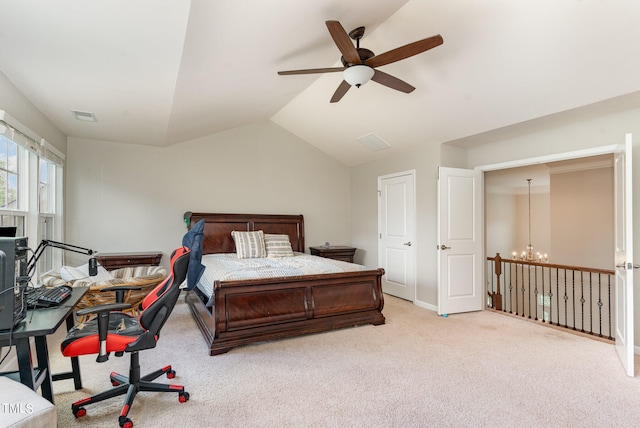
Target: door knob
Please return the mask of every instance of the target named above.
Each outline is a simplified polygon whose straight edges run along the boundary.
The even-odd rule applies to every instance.
[[[444,244],[442,244],[441,246],[440,244],[440,249],[445,250],[452,248],[450,247],[449,247]]]
[[[412,245],[410,241],[409,242],[405,242],[403,245],[407,246],[411,246]]]
[[[616,267],[619,268],[636,269],[640,269],[640,265],[623,262],[624,263],[617,264]]]

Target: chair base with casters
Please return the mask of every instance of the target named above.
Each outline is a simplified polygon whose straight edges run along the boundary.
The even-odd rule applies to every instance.
[[[132,352],[129,373],[128,377],[115,372],[110,373],[110,378],[113,388],[90,397],[82,399],[72,403],[72,411],[75,417],[78,418],[86,415],[86,410],[84,406],[95,403],[126,394],[119,420],[120,427],[131,428],[133,425],[132,421],[127,417],[129,411],[138,392],[146,391],[161,392],[169,392],[178,393],[178,399],[180,403],[186,403],[189,399],[189,393],[184,390],[184,386],[172,384],[167,384],[151,382],[159,377],[166,374],[167,378],[171,379],[175,377],[175,372],[170,365],[160,369],[141,377],[140,375],[139,352]]]
[[[141,305],[141,314],[137,317],[121,312],[131,306],[126,303],[115,303],[91,307],[77,311],[78,316],[93,314],[98,315],[90,321],[72,328],[61,344],[62,354],[68,357],[98,353],[96,362],[106,362],[111,352],[120,357],[126,352],[130,354],[129,376],[111,372],[110,377],[113,388],[90,397],[79,400],[72,404],[72,413],[78,418],[86,415],[85,406],[118,396],[125,395],[124,402],[118,419],[120,427],[132,428],[133,423],[127,416],[137,394],[144,391],[165,392],[176,393],[181,404],[189,400],[189,395],[183,386],[152,382],[164,374],[170,379],[175,378],[175,372],[170,365],[141,377],[139,351],[154,348],[160,336],[160,331],[173,309],[180,293],[180,285],[185,279],[189,261],[189,251],[185,246],[175,251],[171,259],[171,271],[168,277],[146,296]]]

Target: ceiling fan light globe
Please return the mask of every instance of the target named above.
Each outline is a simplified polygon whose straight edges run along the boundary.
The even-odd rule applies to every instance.
[[[366,65],[354,65],[345,69],[343,73],[343,79],[352,86],[360,87],[362,85],[368,82],[372,78],[374,74],[374,69]]]

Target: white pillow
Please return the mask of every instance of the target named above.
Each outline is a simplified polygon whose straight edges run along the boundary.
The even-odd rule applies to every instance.
[[[77,280],[84,279],[90,282],[99,282],[109,280],[114,278],[112,276],[103,266],[99,265],[97,267],[97,276],[89,276],[88,269],[88,263],[79,267],[63,266],[60,271],[60,275],[63,280],[68,282],[72,282]]]
[[[285,234],[264,234],[265,248],[267,257],[275,258],[280,257],[293,257],[292,245],[291,245],[289,236]]]
[[[237,258],[262,258],[266,256],[263,230],[258,231],[248,232],[236,231],[232,231],[231,234],[235,242]]]

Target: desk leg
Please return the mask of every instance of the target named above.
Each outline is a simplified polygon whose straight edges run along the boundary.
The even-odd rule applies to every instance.
[[[36,336],[35,339],[37,359],[38,359],[38,367],[41,373],[43,373],[44,378],[42,380],[41,389],[43,397],[52,403],[54,403],[51,371],[49,363],[48,345],[47,344],[46,336]]]
[[[79,361],[79,357],[71,357],[72,375],[74,380],[74,384],[75,390],[82,389],[82,384],[80,370]],[[74,318],[73,313],[68,317],[67,316],[66,322],[67,332],[74,327]]]
[[[24,338],[20,339],[17,339],[15,343],[18,363],[19,368],[20,382],[35,391],[36,387],[36,382],[33,368],[30,342],[28,338]]]

